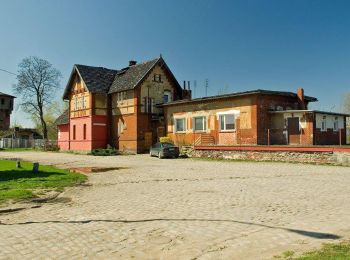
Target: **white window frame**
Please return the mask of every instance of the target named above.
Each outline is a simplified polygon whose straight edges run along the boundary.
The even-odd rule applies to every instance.
[[[220,115],[219,116],[219,128],[221,132],[231,132],[236,131],[236,126],[235,119],[236,121],[235,114],[222,114]],[[226,129],[226,116],[233,116],[233,122],[234,128],[232,129]],[[221,118],[224,118],[224,129],[221,128]]]
[[[338,117],[335,117],[333,124],[333,131],[336,131],[334,132],[339,131],[339,122]]]
[[[197,117],[193,117],[193,131],[196,132],[206,132],[207,128],[207,117],[205,116],[195,116]],[[202,128],[204,128],[200,130],[196,130],[195,127],[196,127],[195,120],[199,118],[203,118],[204,119],[202,123]]]
[[[322,117],[321,126],[321,132],[326,132],[327,130],[327,121],[326,116],[324,116]]]
[[[175,118],[175,123],[174,127],[175,125],[174,129],[175,127],[175,133],[181,133],[186,132],[186,118],[182,117],[184,118]],[[177,127],[177,120],[182,120],[183,122],[183,130],[178,130]]]
[[[83,95],[81,99],[82,99],[81,103],[82,101],[82,109],[85,109],[85,96]]]
[[[79,97],[75,96],[74,101],[74,109],[75,111],[78,110],[78,98]]]

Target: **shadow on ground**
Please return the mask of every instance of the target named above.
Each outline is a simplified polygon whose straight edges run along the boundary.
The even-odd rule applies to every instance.
[[[163,221],[176,222],[174,221],[183,222],[228,222],[240,224],[258,226],[267,228],[272,229],[277,229],[284,230],[289,232],[296,233],[300,235],[318,239],[340,239],[341,237],[337,235],[329,233],[318,232],[303,230],[272,226],[258,223],[239,221],[234,220],[206,219],[175,219],[159,218],[157,219],[151,219],[129,220],[97,220],[65,221],[54,220],[50,221],[30,221],[26,222],[5,224],[0,222],[0,225],[25,225],[32,224],[51,223],[55,223],[78,224],[86,224],[95,222],[118,223],[130,224],[135,223],[155,222],[159,221]]]

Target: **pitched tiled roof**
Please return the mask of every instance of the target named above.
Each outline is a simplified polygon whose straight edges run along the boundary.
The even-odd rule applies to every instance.
[[[137,85],[147,74],[155,65],[161,58],[157,58],[152,60],[148,61],[128,67],[119,71],[118,72],[115,76],[114,80],[109,90],[109,93],[112,93],[120,91],[132,89],[137,86]]]
[[[10,95],[0,92],[0,96],[10,97],[15,98],[14,96]]]
[[[83,65],[75,65],[78,70],[79,73],[83,79],[89,91],[93,93],[107,93],[112,83],[117,72],[117,70],[113,70],[101,67],[95,67]]]
[[[56,125],[61,125],[68,124],[69,122],[69,113],[68,109],[65,111],[56,119],[55,124]]]

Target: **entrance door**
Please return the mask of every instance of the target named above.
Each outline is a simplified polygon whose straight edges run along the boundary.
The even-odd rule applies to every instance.
[[[147,150],[152,146],[152,132],[146,132],[144,135],[144,149]]]
[[[288,118],[288,136],[289,144],[300,144],[300,134],[299,123],[299,119],[298,117],[294,117],[292,118]]]

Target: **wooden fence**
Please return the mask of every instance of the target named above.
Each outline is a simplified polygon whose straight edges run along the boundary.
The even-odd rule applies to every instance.
[[[43,139],[19,139],[5,138],[1,138],[0,141],[0,148],[4,149],[15,148],[32,148],[39,149],[43,148],[45,144],[45,140]],[[50,140],[46,142],[48,143],[46,144],[52,145],[56,145],[58,141],[54,140]]]

